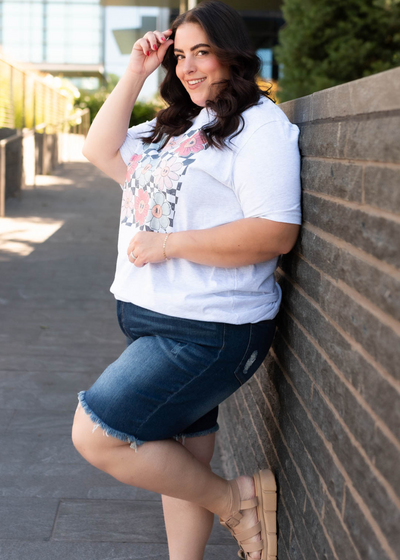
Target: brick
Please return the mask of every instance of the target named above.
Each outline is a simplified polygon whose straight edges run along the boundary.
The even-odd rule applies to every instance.
[[[327,496],[325,502],[325,510],[323,522],[326,531],[333,542],[336,555],[340,560],[361,560],[361,556],[358,552],[354,544],[350,538],[342,521],[333,507],[331,502]]]
[[[318,391],[314,391],[313,396],[315,403],[313,407],[313,415],[325,437],[332,446],[334,452],[343,466],[357,491],[370,511],[391,546],[395,549],[400,547],[400,535],[398,528],[400,521],[400,512],[385,488],[380,482],[357,448],[321,397]]]
[[[305,523],[310,533],[311,539],[312,537],[313,546],[316,551],[318,559],[329,560],[336,560],[336,558],[327,537],[326,532],[319,518],[315,514],[312,504],[307,499],[303,515]]]
[[[334,279],[338,279],[338,268],[341,256],[341,250],[335,245],[326,241],[326,240],[304,227],[300,229],[300,233],[293,251],[298,253],[303,256],[313,265],[323,272],[329,275]],[[290,257],[293,252],[283,255],[283,257]]]
[[[364,560],[389,560],[389,558],[379,541],[374,531],[357,503],[348,488],[346,488],[344,518],[344,522],[350,534],[352,539],[361,555]],[[399,548],[396,552],[400,552]]]
[[[279,560],[290,560],[289,556],[288,555],[288,550],[286,547],[286,546],[283,541],[278,541],[278,556]]]
[[[312,96],[305,96],[305,97],[279,104],[280,109],[282,109],[288,118],[291,122],[296,124],[306,122],[312,120],[311,109]]]
[[[290,253],[283,255],[280,264],[281,268],[297,283],[303,288],[305,292],[317,302],[320,301],[322,287],[321,280],[321,273],[315,268],[309,264],[303,259],[291,251]]]
[[[303,158],[301,172],[302,186],[302,190],[313,191],[355,202],[362,202],[362,187],[363,169],[361,165],[352,164],[315,159]]]
[[[373,215],[362,210],[350,207],[307,193],[303,193],[303,220],[315,226],[350,243],[381,260],[400,268],[400,255],[397,241],[400,236],[400,224],[380,216]]]
[[[320,122],[316,123],[304,124],[300,125],[300,132],[299,143],[301,155],[306,156],[337,158],[345,158],[345,146],[347,129],[343,127],[341,122]]]
[[[336,410],[350,431],[360,443],[375,466],[395,489],[400,487],[400,471],[396,466],[400,460],[400,454],[397,448],[381,429],[375,425],[375,421],[344,384],[290,317],[284,314],[284,318],[279,324],[279,330],[292,345],[293,349],[305,365],[320,389],[324,392],[325,397]],[[394,426],[397,433],[399,430],[400,421]],[[282,352],[291,352],[287,346]],[[399,409],[395,406],[397,417],[399,416]],[[389,400],[382,398],[383,405]],[[312,406],[308,409],[313,413]]]
[[[331,118],[354,116],[355,112],[350,94],[350,84],[346,83],[314,93],[312,97],[311,105],[312,109],[312,121]]]
[[[400,108],[400,68],[395,68],[390,70],[350,82],[349,85],[351,102],[354,113],[369,113],[379,111],[386,111],[395,110]],[[385,86],[381,87],[384,82]]]
[[[288,511],[292,525],[292,529],[290,537],[289,550],[290,559],[309,560],[320,560],[314,549],[312,539],[309,533],[307,525],[305,523],[302,508],[297,505],[293,498],[285,477],[282,477],[280,492]]]
[[[293,258],[293,253],[298,253],[318,269],[327,274],[334,280],[341,280],[373,303],[382,310],[396,319],[400,321],[400,300],[397,296],[400,291],[400,283],[395,277],[388,274],[377,264],[376,266],[322,238],[315,233],[303,227],[293,251],[282,256],[280,263]],[[303,284],[303,289],[315,299],[310,286],[307,291]],[[318,286],[318,295],[320,292],[320,286]]]
[[[344,157],[351,159],[355,159],[391,163],[400,163],[400,117],[397,113],[389,114],[382,116],[377,113],[360,120],[356,119],[345,123],[343,129],[346,137]]]
[[[400,282],[395,277],[388,274],[383,270],[343,250],[341,250],[337,273],[338,278],[342,280],[349,286],[368,299],[383,311],[397,320],[400,320],[400,299],[397,294],[400,294]]]
[[[365,160],[390,163],[400,163],[400,117],[395,113],[391,115],[377,115],[332,122],[319,121],[300,125],[301,132],[299,142],[302,156],[327,157],[341,159],[345,158],[359,160]]]
[[[291,531],[291,523],[286,506],[287,505],[281,502],[277,509],[277,526],[278,548],[278,556],[280,560],[281,552],[282,548],[286,548],[286,551],[289,547]]]
[[[367,446],[375,427],[375,423],[367,412],[360,404],[319,352],[315,350],[312,361],[307,360],[303,362],[307,368],[316,384],[314,390],[322,390],[326,398],[346,424],[355,437],[362,442],[366,442],[366,450],[373,452]],[[291,322],[292,330],[284,332],[293,345],[293,349],[299,352],[301,357],[312,354],[312,346],[302,332]],[[304,382],[299,384],[296,377],[292,378],[291,371],[299,366],[294,363],[298,360],[284,341],[281,350],[281,355],[288,355],[292,358],[285,363],[293,362],[289,375],[294,386],[312,415],[312,400],[309,393],[303,393]],[[309,375],[302,370],[307,378],[307,383],[310,384]],[[290,332],[296,332],[297,336],[290,336]]]
[[[284,295],[284,306],[305,328],[311,336],[325,352],[342,373],[374,411],[381,418],[397,437],[400,437],[400,409],[397,405],[398,401],[398,395],[391,384],[377,372],[373,366],[361,355],[353,349],[349,343],[320,312],[316,306],[311,303],[295,289],[290,292],[290,285],[285,279],[281,278],[281,284]],[[319,359],[312,342],[307,343],[307,341],[299,329],[294,327],[290,318],[285,314],[283,309],[280,313],[278,321],[285,321],[285,328],[289,330],[292,344],[303,363],[317,364]],[[313,366],[310,370],[315,373],[319,370]],[[329,381],[330,374],[326,377]],[[278,325],[284,324],[279,322]]]
[[[311,388],[312,382],[308,374],[304,370],[300,363],[282,338],[281,331],[277,330],[274,341],[274,350],[281,365],[286,372],[306,406],[309,404],[311,395]]]
[[[344,478],[333,461],[331,455],[324,442],[317,432],[313,424],[290,386],[282,374],[280,386],[280,392],[282,404],[282,414],[288,415],[292,423],[309,454],[319,474],[324,481],[329,492],[335,501],[339,510],[341,507],[343,496]]]
[[[322,283],[325,297],[321,301],[321,307],[341,328],[347,332],[378,362],[395,378],[400,379],[400,371],[398,367],[398,361],[394,349],[399,347],[400,341],[399,336],[387,325],[382,322],[367,309],[354,300],[340,288],[336,286],[327,278],[323,278]]]
[[[279,461],[271,461],[271,463],[276,463],[276,468],[272,467],[273,472],[276,472],[277,480],[278,485],[281,478],[281,469],[283,469],[284,475],[287,479],[297,504],[301,507],[306,495],[304,486],[299,476],[294,463],[288,451],[288,445],[295,459],[302,472],[304,469],[300,466],[305,464],[313,470],[305,473],[306,482],[312,487],[314,483],[316,488],[322,484],[321,483],[311,463],[307,457],[303,461],[303,457],[300,457],[300,463],[298,464],[298,449],[304,455],[304,448],[298,438],[295,443],[293,440],[297,436],[293,433],[292,428],[287,420],[281,423],[281,428],[287,443],[283,441],[281,436],[277,437],[275,444],[275,451],[271,450],[271,454],[276,452]],[[249,402],[254,402],[256,396],[249,392],[247,397]],[[270,440],[268,436],[269,441],[267,445],[271,449]],[[256,412],[255,417],[262,421]],[[260,428],[264,427],[260,422]],[[268,424],[266,429],[269,430]]]
[[[364,185],[365,203],[388,211],[400,214],[400,169],[396,169],[383,167],[367,166],[365,170]]]
[[[398,67],[376,75],[370,76],[314,93],[310,95],[281,104],[280,107],[292,122],[299,123],[331,118],[345,117],[382,111],[386,112],[400,108],[400,81],[399,77],[400,73]],[[382,80],[386,85],[382,88]]]

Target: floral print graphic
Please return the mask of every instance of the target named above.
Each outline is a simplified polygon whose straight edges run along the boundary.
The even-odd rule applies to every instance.
[[[130,178],[135,171],[138,165],[138,164],[142,157],[142,155],[134,154],[131,158],[128,164],[127,169],[126,176],[126,180],[130,181]]]
[[[168,161],[165,159],[160,162],[159,167],[155,170],[154,177],[154,182],[157,187],[161,190],[168,189],[172,188],[173,184],[172,181],[176,181],[179,179],[179,175],[175,172],[182,168],[182,163],[176,161],[178,156],[174,156],[173,158]]]
[[[133,199],[133,193],[131,189],[127,188],[123,190],[123,195],[121,211],[121,221],[128,219],[132,212],[134,206]]]
[[[164,194],[160,192],[156,192],[153,199],[150,202],[149,207],[149,211],[146,217],[145,221],[153,231],[158,231],[161,229],[166,229],[169,225],[169,216],[171,212],[171,207],[166,198]]]
[[[161,232],[173,231],[175,216],[182,186],[189,167],[195,162],[197,153],[209,148],[202,129],[190,129],[178,138],[171,138],[165,147],[161,149],[162,142],[155,144],[143,145],[143,154],[133,154],[127,167],[126,181],[123,187],[123,198],[121,212],[121,224],[134,230]]]
[[[144,224],[146,217],[149,211],[149,194],[141,189],[140,188],[135,198],[134,206],[135,210],[135,219],[140,225]]]
[[[190,155],[198,152],[204,149],[203,142],[205,141],[202,132],[198,130],[198,132],[194,134],[190,137],[183,141],[175,151],[179,156],[186,157]]]
[[[175,140],[173,136],[168,142],[164,148],[164,150],[175,148],[178,144]]]
[[[140,172],[139,179],[139,185],[142,187],[149,183],[151,177],[152,171],[152,167],[150,163],[149,163],[143,167]]]

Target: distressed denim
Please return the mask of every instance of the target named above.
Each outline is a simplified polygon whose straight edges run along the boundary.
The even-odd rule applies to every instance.
[[[120,327],[127,338],[127,347],[118,359],[107,367],[90,389],[79,393],[79,401],[94,423],[94,429],[100,427],[106,434],[130,443],[133,448],[145,442],[171,438],[194,437],[209,434],[218,430],[218,405],[248,381],[261,364],[268,352],[274,336],[276,319],[268,320],[253,324],[237,325],[178,318],[165,315],[139,307],[133,304],[117,301],[117,314]]]

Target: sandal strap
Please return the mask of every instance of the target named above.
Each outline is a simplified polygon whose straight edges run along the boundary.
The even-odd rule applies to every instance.
[[[250,499],[241,501],[240,506],[240,511],[242,510],[251,509],[258,506],[259,502],[258,498],[257,496]]]
[[[245,553],[261,551],[263,550],[264,546],[263,540],[262,540],[247,544],[241,544],[242,549]]]
[[[259,521],[257,524],[239,533],[235,533],[235,537],[241,546],[243,540],[246,540],[254,536],[261,532],[261,524]]]
[[[229,529],[229,530],[234,528],[235,527],[239,524],[241,519],[243,516],[240,512],[240,511],[234,513],[231,517],[225,520],[220,520],[220,524]]]

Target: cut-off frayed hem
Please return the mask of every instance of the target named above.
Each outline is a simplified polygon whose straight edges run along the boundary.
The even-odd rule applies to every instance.
[[[114,429],[109,426],[100,419],[91,409],[86,402],[85,395],[86,391],[80,391],[78,394],[78,400],[84,411],[90,418],[94,424],[92,431],[93,432],[100,427],[106,437],[110,436],[130,444],[130,447],[137,452],[139,446],[147,442],[147,441],[138,439],[136,437]],[[217,422],[216,425],[209,429],[193,433],[184,433],[176,435],[171,438],[177,441],[182,440],[182,445],[185,445],[185,438],[200,437],[214,433],[219,430],[219,426]]]
[[[186,438],[190,438],[206,436],[216,432],[219,430],[219,426],[217,422],[216,425],[211,428],[207,430],[191,433],[183,433],[173,437],[173,439],[177,440],[182,439],[182,445],[184,445],[185,441]]]
[[[129,435],[122,432],[114,429],[109,426],[100,419],[91,409],[88,405],[86,401],[85,396],[86,391],[82,391],[78,393],[78,400],[84,411],[90,418],[94,424],[92,431],[93,432],[100,427],[103,431],[103,435],[107,437],[110,436],[130,444],[130,447],[136,451],[140,445],[146,443],[146,441],[140,440],[134,436]]]

